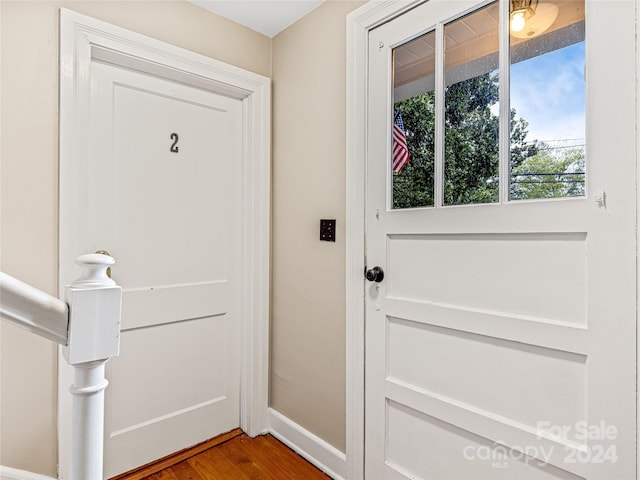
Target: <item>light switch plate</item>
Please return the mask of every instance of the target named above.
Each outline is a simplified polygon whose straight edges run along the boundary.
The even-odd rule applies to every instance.
[[[320,241],[326,241],[335,242],[335,237],[336,219],[320,219]]]

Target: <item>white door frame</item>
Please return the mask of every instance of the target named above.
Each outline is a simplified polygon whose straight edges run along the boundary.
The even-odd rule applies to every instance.
[[[347,15],[346,136],[346,349],[346,438],[347,478],[351,480],[364,480],[364,453],[365,431],[364,417],[365,403],[364,385],[365,371],[365,282],[363,271],[366,262],[365,253],[365,201],[368,85],[368,37],[371,30],[428,0],[372,0]],[[636,134],[637,141],[640,124],[640,86],[636,80],[635,106],[637,115]],[[636,64],[640,69],[640,37],[636,34]],[[640,259],[638,263],[638,294],[640,299]],[[638,450],[638,470],[635,478],[640,478],[640,450]],[[637,418],[638,444],[640,444],[640,417]],[[636,156],[640,160],[640,145],[636,140]],[[640,0],[635,0],[637,18],[640,11]],[[635,244],[640,245],[640,230]],[[640,411],[640,396],[637,396],[638,411]],[[640,206],[640,189],[636,203]],[[640,365],[640,347],[637,359]],[[640,369],[637,380],[640,385]],[[640,183],[640,168],[637,176]],[[640,216],[636,222],[640,226]]]
[[[81,180],[89,146],[90,64],[96,59],[191,85],[242,100],[243,111],[242,161],[242,279],[241,342],[240,427],[251,436],[266,433],[268,426],[270,244],[270,180],[271,102],[270,79],[265,77],[66,9],[60,9],[60,36],[59,231],[59,297],[64,298],[64,285],[77,276],[74,265],[74,236],[87,226],[75,219],[81,218],[83,206],[73,197],[77,183]],[[58,388],[59,396],[58,417],[59,479],[69,479],[70,429],[70,397],[68,393],[69,375],[64,362],[59,362]]]
[[[346,438],[347,478],[351,480],[364,480],[364,458],[365,426],[364,422],[365,394],[364,390],[365,364],[365,282],[363,271],[365,261],[365,212],[367,101],[368,84],[368,41],[369,31],[427,0],[388,0],[369,2],[348,14],[347,18],[346,133],[346,332]]]

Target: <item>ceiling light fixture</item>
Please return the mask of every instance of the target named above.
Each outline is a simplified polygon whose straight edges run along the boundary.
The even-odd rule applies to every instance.
[[[511,10],[510,17],[511,23],[511,36],[522,39],[529,39],[537,36],[543,33],[549,29],[555,21],[559,13],[559,9],[557,5],[549,1],[527,0],[510,0]]]
[[[510,0],[511,9],[510,7],[511,30],[514,32],[519,32],[523,30],[527,21],[528,20],[535,15],[538,0]]]

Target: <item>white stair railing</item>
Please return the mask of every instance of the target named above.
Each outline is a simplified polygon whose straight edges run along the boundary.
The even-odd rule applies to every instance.
[[[68,363],[74,367],[74,383],[70,389],[73,396],[72,428],[71,480],[103,480],[104,389],[109,385],[105,376],[105,365],[109,358],[118,356],[119,348],[121,304],[122,290],[107,274],[107,268],[115,262],[112,257],[100,254],[86,254],[75,260],[83,271],[81,277],[66,287],[66,303],[0,271],[0,318],[53,341],[63,346],[63,354]]]
[[[66,303],[0,271],[0,315],[2,319],[62,345],[67,345],[67,336],[69,311]]]

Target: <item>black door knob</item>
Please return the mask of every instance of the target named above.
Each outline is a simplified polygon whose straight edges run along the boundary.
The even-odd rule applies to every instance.
[[[381,267],[377,266],[376,266],[371,269],[367,270],[365,274],[367,280],[370,281],[377,282],[381,282],[384,278],[384,272]]]

